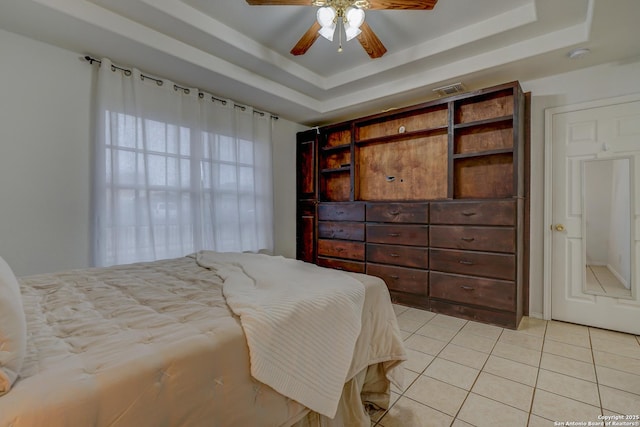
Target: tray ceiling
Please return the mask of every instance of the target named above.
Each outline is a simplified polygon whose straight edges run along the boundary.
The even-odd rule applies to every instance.
[[[640,12],[640,1],[634,0],[439,0],[433,11],[366,11],[366,20],[389,50],[382,58],[371,60],[356,40],[343,43],[344,52],[337,53],[338,43],[319,38],[304,56],[290,56],[289,51],[315,19],[315,8],[302,6],[250,6],[243,0],[223,1],[197,0],[7,0],[1,6],[0,27],[84,54],[109,57],[116,63],[129,66],[262,109],[299,123],[317,125],[433,99],[436,95],[432,89],[461,81],[468,90],[513,80],[527,80],[612,61],[637,61],[640,56],[640,31],[636,22]],[[593,53],[578,60],[567,59],[567,52],[576,47],[588,47]]]

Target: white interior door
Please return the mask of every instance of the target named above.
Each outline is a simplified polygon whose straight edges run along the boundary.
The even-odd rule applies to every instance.
[[[545,208],[547,233],[545,237],[545,317],[570,322],[636,334],[640,334],[640,295],[638,281],[640,258],[640,95],[636,95],[593,103],[551,109],[546,112]],[[585,214],[585,173],[587,166],[597,160],[608,160],[629,159],[623,162],[629,166],[628,189],[628,236],[625,253],[616,255],[616,261],[628,256],[626,263],[630,266],[630,293],[624,297],[613,295],[594,295],[585,289],[587,252],[586,229],[588,220]],[[609,238],[603,237],[596,242],[591,237],[588,244],[609,245]],[[613,203],[609,197],[596,201],[604,206]],[[610,210],[619,214],[621,207],[612,205]]]

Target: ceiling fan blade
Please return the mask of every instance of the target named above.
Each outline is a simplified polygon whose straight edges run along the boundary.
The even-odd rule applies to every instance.
[[[368,0],[370,6],[366,9],[375,10],[394,10],[392,9],[401,10],[429,10],[433,9],[438,0]]]
[[[316,20],[312,25],[292,49],[290,53],[297,56],[305,54],[307,51],[313,44],[320,35],[319,32],[321,26]]]
[[[386,47],[382,43],[376,35],[368,24],[365,22],[360,26],[361,33],[357,37],[360,43],[365,50],[372,59],[378,58],[384,55],[387,51]]]
[[[312,5],[313,0],[246,0],[249,5],[291,5],[308,6]]]

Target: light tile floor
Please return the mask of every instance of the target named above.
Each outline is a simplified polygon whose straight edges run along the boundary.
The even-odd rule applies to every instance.
[[[523,427],[554,426],[556,422],[599,422],[604,416],[623,415],[640,415],[640,337],[626,334],[555,321],[546,321],[525,317],[517,331],[510,330],[398,305],[393,305],[410,359],[405,363],[405,387],[401,390],[392,386],[392,405],[387,412],[381,411],[373,417],[372,426],[383,427],[496,426]]]

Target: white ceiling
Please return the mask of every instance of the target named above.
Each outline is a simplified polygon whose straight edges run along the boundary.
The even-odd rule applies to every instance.
[[[304,6],[250,6],[243,0],[0,0],[0,28],[41,40],[84,54],[110,58],[117,64],[136,67],[150,74],[163,77],[262,109],[299,123],[317,125],[429,100],[437,96],[432,89],[460,81],[469,90],[513,80],[528,80],[607,62],[640,60],[640,0],[439,0],[433,11],[366,11],[366,20],[389,51],[381,58],[371,60],[356,39],[343,44],[344,52],[337,53],[338,43],[319,38],[304,56],[295,57],[288,52],[315,20],[315,8]],[[567,59],[567,53],[574,47],[588,47],[593,53],[578,60]]]

